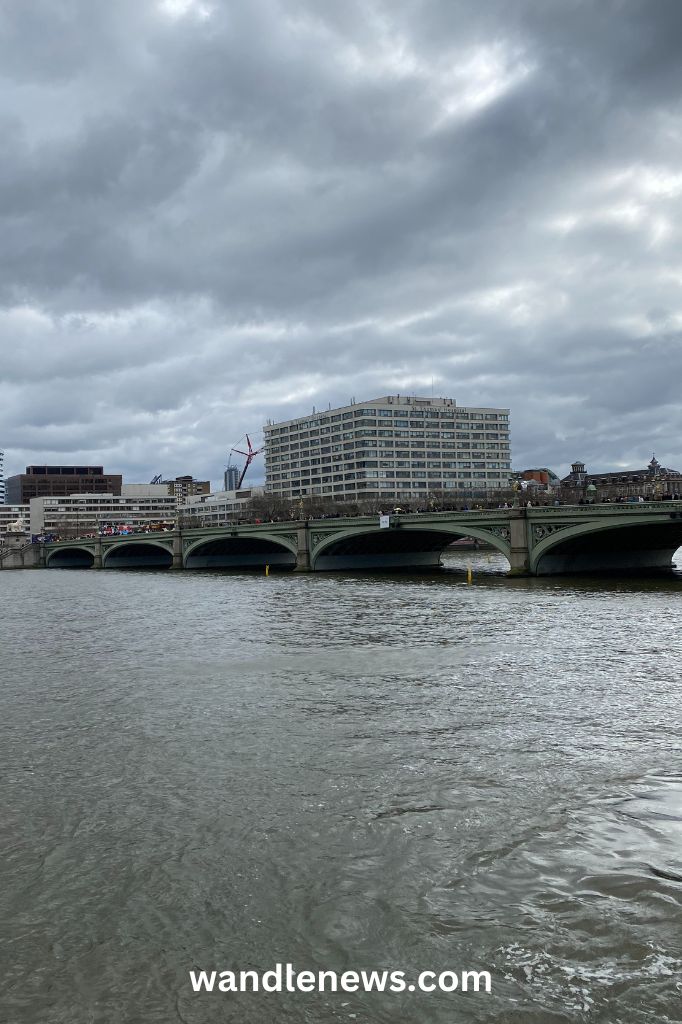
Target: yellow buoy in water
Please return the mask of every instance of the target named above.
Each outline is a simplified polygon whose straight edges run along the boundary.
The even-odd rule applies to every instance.
[[[467,583],[470,584],[472,583],[472,570],[471,566],[467,566]]]
[[[266,577],[269,576],[269,568],[270,568],[268,564],[266,564],[265,569],[265,573]]]

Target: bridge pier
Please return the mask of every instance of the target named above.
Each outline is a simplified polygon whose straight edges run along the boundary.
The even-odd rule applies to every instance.
[[[101,537],[98,537],[93,554],[93,560],[92,569],[103,569],[102,544]]]
[[[513,576],[530,576],[530,550],[528,526],[526,515],[526,509],[521,508],[510,511],[510,569],[508,575]]]
[[[182,530],[176,530],[173,532],[172,547],[172,569],[183,569],[184,567],[183,557],[182,534]]]
[[[307,572],[311,571],[310,555],[310,536],[307,521],[297,529],[297,547],[295,572]]]

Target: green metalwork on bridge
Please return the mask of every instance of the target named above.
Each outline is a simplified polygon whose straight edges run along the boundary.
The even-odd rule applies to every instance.
[[[85,567],[102,568],[163,567],[179,569],[263,569],[299,571],[433,569],[439,566],[442,552],[458,538],[469,537],[492,546],[507,559],[512,575],[539,575],[596,571],[645,571],[671,569],[674,551],[682,545],[682,501],[634,503],[393,514],[381,521],[378,516],[226,525],[221,527],[182,529],[166,532],[94,537],[32,545],[21,554],[0,555],[0,567]]]

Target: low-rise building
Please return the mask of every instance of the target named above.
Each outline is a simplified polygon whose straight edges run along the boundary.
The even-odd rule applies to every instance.
[[[646,468],[631,470],[621,470],[604,473],[588,473],[584,463],[579,461],[573,463],[569,474],[561,480],[561,492],[580,497],[589,493],[595,500],[623,496],[640,496],[645,498],[672,497],[682,497],[682,473],[676,470],[662,467],[654,455]]]
[[[63,497],[46,496],[33,498],[30,502],[30,531],[33,536],[55,535],[65,539],[127,527],[138,528],[164,523],[170,527],[174,524],[176,516],[176,497],[167,494],[148,496],[128,496],[108,494],[75,494]]]
[[[542,468],[530,468],[513,474],[514,481],[521,484],[522,488],[530,487],[539,491],[550,492],[556,489],[560,483],[559,477],[549,468],[544,467]]]
[[[245,514],[252,499],[263,496],[266,488],[260,486],[237,490],[225,490],[188,498],[180,511],[180,518],[183,526],[189,527],[196,526],[219,526],[239,518]]]

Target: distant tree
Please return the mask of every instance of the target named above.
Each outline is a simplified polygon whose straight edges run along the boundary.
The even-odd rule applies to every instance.
[[[260,495],[256,495],[251,498],[246,505],[245,509],[247,518],[253,519],[258,518],[266,520],[271,519],[285,519],[289,518],[290,508],[290,502],[278,495],[266,492]]]

